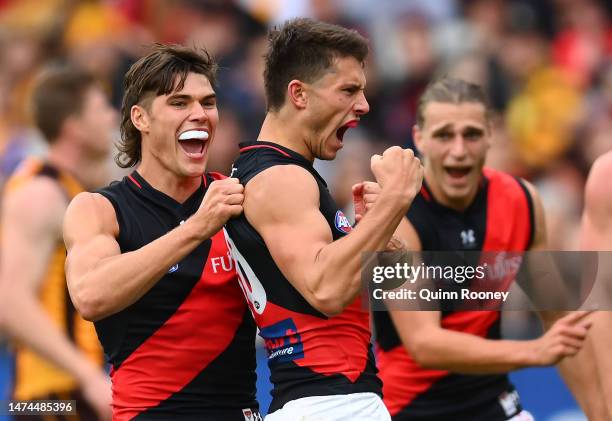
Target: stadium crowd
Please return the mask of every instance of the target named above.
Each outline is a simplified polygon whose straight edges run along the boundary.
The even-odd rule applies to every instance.
[[[52,63],[73,63],[96,75],[117,110],[121,104],[123,78],[128,68],[154,42],[205,46],[220,64],[217,93],[220,122],[207,170],[228,175],[241,141],[255,140],[266,111],[262,73],[267,28],[294,16],[307,16],[358,30],[370,40],[371,52],[366,64],[367,86],[365,91],[371,109],[358,128],[347,133],[345,148],[333,165],[321,161],[315,165],[326,179],[336,202],[352,216],[351,185],[364,179],[371,179],[369,157],[394,144],[413,148],[412,129],[416,120],[417,101],[430,81],[440,75],[452,75],[484,86],[489,94],[494,114],[493,144],[486,165],[527,179],[540,190],[548,226],[548,249],[577,251],[586,177],[595,159],[612,148],[612,3],[594,0],[402,0],[145,0],[0,0],[0,188],[27,155],[44,156],[46,146],[34,125],[29,105],[31,93],[40,70]],[[108,160],[113,180],[125,174]],[[525,331],[517,327],[525,316],[514,315],[514,331]]]

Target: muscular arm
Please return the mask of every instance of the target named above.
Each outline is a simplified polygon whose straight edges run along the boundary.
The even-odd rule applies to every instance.
[[[557,355],[574,352],[578,343],[570,337],[558,335],[556,331],[559,327],[547,337],[529,341],[494,340],[448,329],[441,326],[441,315],[439,311],[390,311],[390,315],[403,344],[418,364],[428,368],[433,368],[468,374],[503,373],[520,368],[537,365],[555,364]],[[406,223],[400,233],[409,250],[421,250],[421,245],[417,234],[412,224]],[[571,326],[562,326],[571,333],[579,336],[583,334],[582,329]],[[579,314],[568,316],[568,324],[573,324],[583,316]]]
[[[110,384],[101,370],[93,365],[77,347],[63,334],[40,304],[38,294],[51,257],[57,244],[61,239],[61,223],[66,204],[62,193],[52,180],[40,178],[32,181],[18,190],[6,195],[3,202],[2,217],[2,242],[0,288],[4,324],[9,334],[68,372],[74,376],[84,388],[97,395],[94,399],[94,404],[103,416],[110,416]]]
[[[216,233],[231,214],[236,214],[242,210],[242,187],[234,178],[211,183],[199,210],[184,223],[152,242],[137,250],[121,254],[116,238],[119,230],[114,209],[107,199],[96,193],[82,193],[74,199],[68,208],[64,222],[64,238],[68,253],[66,263],[66,276],[71,297],[79,313],[88,320],[98,320],[122,310],[142,297],[175,264],[186,256],[203,241]]]
[[[583,250],[591,250],[612,251],[612,188],[610,182],[612,178],[612,152],[608,152],[594,163],[586,185],[585,198],[585,207],[582,219],[581,241]],[[612,347],[612,312],[607,306],[606,311],[601,311],[596,313],[590,341],[593,347],[597,365],[596,372],[600,373],[601,381],[609,419],[612,419],[612,367],[612,356],[609,351]],[[612,297],[612,264],[609,259],[600,257],[600,274],[597,278],[607,280],[607,282],[599,281],[598,292],[599,296]]]
[[[463,373],[500,373],[536,364],[536,353],[523,343],[517,341],[495,340],[486,339],[473,335],[446,329],[441,326],[441,311],[390,311],[390,315],[403,344],[417,363],[423,367],[441,369]],[[421,251],[421,245],[414,227],[407,221],[398,232],[406,243],[409,250]]]
[[[357,227],[342,239],[334,242],[329,226],[319,210],[319,190],[314,178],[303,168],[293,165],[271,167],[253,178],[246,188],[244,208],[246,217],[263,238],[274,260],[284,275],[312,306],[327,315],[333,315],[342,311],[344,307],[352,302],[360,289],[361,252],[383,250],[405,212],[409,202],[390,189],[383,189],[377,202],[361,220]],[[406,202],[406,206],[397,205],[402,200]]]

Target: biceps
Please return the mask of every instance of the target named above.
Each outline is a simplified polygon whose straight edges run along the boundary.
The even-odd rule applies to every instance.
[[[103,260],[121,254],[120,247],[113,236],[99,234],[87,240],[74,243],[67,255],[66,264],[66,276],[69,284],[82,277],[92,270],[99,266]]]
[[[322,249],[333,241],[332,233],[325,219],[318,210],[298,215],[290,221],[283,221],[283,223],[271,223],[263,226],[260,232],[275,262],[285,277],[291,281],[301,283],[306,281],[315,267],[317,256]]]

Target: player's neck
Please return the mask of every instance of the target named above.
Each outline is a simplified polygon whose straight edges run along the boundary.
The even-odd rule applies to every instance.
[[[202,182],[202,175],[194,177],[180,176],[173,171],[165,167],[158,161],[154,159],[147,159],[152,157],[147,154],[143,154],[141,162],[137,168],[138,174],[145,179],[148,184],[156,190],[159,191],[172,198],[179,203],[185,202],[200,186]]]
[[[47,157],[48,162],[60,170],[69,174],[77,180],[87,190],[94,190],[103,186],[110,181],[110,165],[109,156],[100,154],[94,155],[85,153],[78,148],[73,146],[68,143],[56,142],[50,148]]]
[[[314,157],[307,145],[305,134],[301,128],[299,122],[294,118],[288,118],[280,111],[277,113],[268,113],[263,123],[257,140],[273,142],[283,146],[301,155],[306,159],[310,161],[314,161]]]

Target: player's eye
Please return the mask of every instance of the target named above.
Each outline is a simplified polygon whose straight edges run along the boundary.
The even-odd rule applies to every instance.
[[[467,130],[463,135],[464,139],[472,141],[476,141],[482,138],[484,134],[481,130]]]
[[[435,138],[443,141],[447,141],[452,139],[453,138],[453,134],[450,132],[442,131],[444,132],[439,132],[434,134],[434,136]]]
[[[208,99],[202,102],[202,106],[205,108],[212,108],[216,107],[216,99]]]

